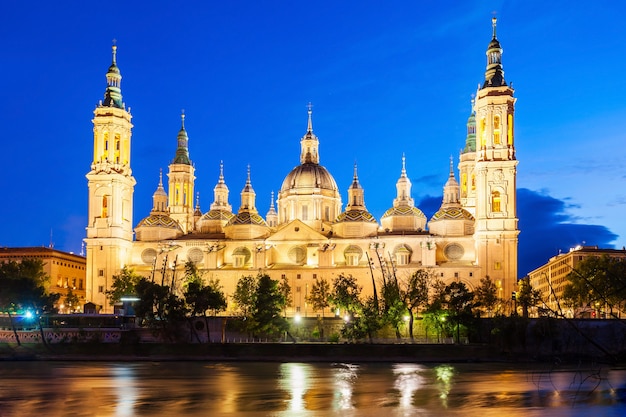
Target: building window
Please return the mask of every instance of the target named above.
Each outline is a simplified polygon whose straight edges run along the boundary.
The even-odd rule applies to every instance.
[[[107,218],[108,216],[108,196],[106,195],[104,195],[102,199],[101,216],[103,218]]]
[[[83,290],[84,289],[83,286],[83,279],[79,279],[79,290]]]
[[[303,221],[307,221],[308,219],[308,206],[304,205],[306,206],[302,206],[302,219]]]
[[[498,191],[493,191],[492,194],[491,198],[492,208],[492,212],[501,212],[501,199],[500,192]]]
[[[500,270],[501,268],[501,263],[499,262],[495,262],[494,267],[495,270]]]
[[[493,124],[494,130],[493,134],[494,140],[494,144],[498,145],[501,144],[500,125],[500,116],[496,115],[495,115],[493,119]]]
[[[99,287],[98,285],[98,292],[100,293],[104,293],[104,286],[100,285]]]
[[[317,279],[317,274],[314,273],[312,276],[313,279]]]
[[[98,272],[98,276],[103,277],[104,275],[104,271],[103,269],[99,269]]]
[[[473,277],[473,272],[469,272],[469,277]]]
[[[297,286],[296,289],[296,293],[300,293],[301,291],[301,286]]]
[[[296,278],[299,279],[301,279],[301,274],[297,274]]]
[[[286,274],[281,274],[281,279],[286,279]]]
[[[459,273],[458,272],[454,272],[454,276],[455,278],[459,278]]]

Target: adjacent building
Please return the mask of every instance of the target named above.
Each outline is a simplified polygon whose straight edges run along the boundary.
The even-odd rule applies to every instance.
[[[573,272],[579,263],[587,258],[605,256],[626,259],[626,249],[601,249],[596,246],[578,246],[565,253],[561,253],[549,259],[547,263],[532,271],[528,275],[532,288],[540,292],[542,301],[540,306],[552,312],[558,312],[566,317],[601,318],[604,314],[605,305],[581,307],[567,307],[563,302],[563,292],[569,281],[569,274]]]
[[[357,165],[351,183],[339,186],[330,172],[323,166],[324,144],[314,131],[311,106],[303,125],[299,155],[294,155],[295,168],[283,178],[262,179],[280,184],[278,195],[272,195],[270,209],[264,216],[257,210],[253,171],[249,168],[234,209],[226,177],[225,163],[216,168],[217,178],[210,207],[204,210],[194,199],[195,166],[192,162],[184,115],[176,139],[176,150],[165,177],[159,173],[151,212],[137,222],[133,222],[133,193],[136,182],[131,169],[131,113],[122,100],[120,69],[117,64],[117,48],[113,45],[112,62],[106,74],[107,84],[103,100],[95,108],[93,120],[94,153],[88,175],[89,205],[86,244],[87,269],[86,298],[110,312],[114,310],[105,297],[115,275],[126,265],[149,278],[175,285],[182,275],[185,262],[192,261],[209,277],[219,279],[227,295],[231,295],[240,277],[264,272],[276,280],[287,279],[292,288],[293,301],[288,314],[314,315],[305,299],[316,278],[331,280],[342,273],[358,279],[367,295],[374,291],[373,285],[394,276],[401,280],[420,268],[426,268],[445,282],[463,281],[472,289],[487,275],[496,283],[501,299],[515,290],[517,279],[518,224],[516,194],[517,159],[515,149],[514,115],[515,105],[514,89],[505,81],[502,63],[502,49],[496,35],[496,19],[492,23],[492,36],[486,51],[487,63],[484,80],[477,90],[467,122],[467,134],[455,174],[453,161],[441,169],[449,172],[440,209],[429,220],[413,201],[406,156],[398,156],[397,173],[396,196],[379,220],[367,210],[364,186],[360,184]]]
[[[50,279],[45,284],[48,293],[57,293],[61,295],[58,304],[55,306],[63,313],[82,312],[82,307],[85,303],[86,291],[86,257],[46,247],[32,247],[10,248],[4,247],[0,249],[0,263],[12,261],[20,262],[24,259],[37,259],[42,261],[43,265],[43,271]],[[76,296],[77,302],[67,304],[65,301],[69,292]]]

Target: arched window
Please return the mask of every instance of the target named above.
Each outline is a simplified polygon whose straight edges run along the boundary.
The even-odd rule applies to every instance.
[[[108,216],[108,196],[106,195],[104,195],[102,199],[101,216],[103,218],[107,218]]]
[[[480,122],[480,140],[481,148],[486,146],[486,119],[483,117]]]
[[[508,123],[507,144],[510,146],[514,145],[513,144],[513,116],[514,115],[510,114],[508,116]]]
[[[500,192],[498,191],[493,191],[491,196],[492,212],[501,212],[501,199]]]
[[[496,145],[500,145],[501,143],[500,122],[500,116],[498,115],[494,115],[493,120],[493,136],[494,144]]]

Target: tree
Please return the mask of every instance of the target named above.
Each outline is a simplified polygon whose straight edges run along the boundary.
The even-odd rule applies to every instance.
[[[55,293],[50,294],[46,293],[45,284],[49,279],[43,269],[44,263],[38,259],[25,259],[20,262],[12,261],[0,264],[0,311],[6,312],[9,316],[17,344],[21,345],[13,319],[13,315],[17,314],[32,315],[33,318],[37,318],[43,342],[46,343],[40,319],[41,315],[57,312],[54,306],[59,299],[60,295]]]
[[[135,305],[135,311],[137,318],[148,324],[152,328],[161,330],[163,336],[171,340],[179,336],[180,324],[184,321],[187,311],[183,300],[170,291],[170,287],[166,285],[159,285],[142,277],[137,283],[135,287],[135,291],[139,300]]]
[[[614,309],[621,311],[626,300],[626,259],[604,255],[600,257],[588,257],[579,262],[573,270],[567,276],[569,282],[565,286],[562,297],[576,307],[593,306],[597,305],[608,306],[611,315]]]
[[[78,296],[75,294],[71,288],[69,288],[68,291],[63,299],[64,305],[68,307],[68,311],[73,312],[75,311],[76,306],[78,306],[80,301]]]
[[[341,310],[345,313],[344,318],[344,324],[341,331],[343,335],[349,339],[353,339],[363,337],[356,326],[358,324],[355,320],[358,315],[361,311],[363,307],[360,298],[362,287],[358,286],[356,279],[353,276],[340,274],[333,281],[333,289],[329,297],[329,301],[336,309]]]
[[[390,325],[395,331],[397,340],[401,338],[400,327],[404,321],[404,317],[406,313],[407,309],[398,287],[397,280],[389,280],[384,283],[381,290],[383,302],[383,320]]]
[[[357,283],[357,281],[353,276],[341,274],[333,280],[333,289],[329,297],[329,302],[336,308],[344,311],[350,318],[354,318],[355,313],[361,309],[362,305],[359,297],[362,289]]]
[[[184,293],[185,301],[189,307],[189,312],[192,318],[199,315],[203,317],[207,335],[207,339],[210,343],[210,335],[208,319],[206,312],[212,309],[214,316],[217,312],[226,310],[227,304],[226,299],[221,286],[218,280],[210,280],[206,286],[201,280],[195,279],[188,283]],[[192,332],[195,331],[192,325]]]
[[[417,314],[420,308],[424,308],[428,304],[429,296],[429,287],[432,279],[430,274],[425,269],[419,269],[412,274],[404,284],[401,289],[401,295],[409,317],[409,322],[408,326],[410,339],[414,340],[413,330],[414,318],[414,314]]]
[[[460,343],[460,328],[461,324],[467,324],[473,316],[473,309],[475,306],[474,297],[474,293],[469,290],[463,282],[451,282],[445,289],[445,299],[444,304],[450,313],[450,317],[456,325],[456,337],[457,343]]]
[[[431,326],[436,329],[438,341],[440,341],[440,336],[448,333],[448,320],[449,312],[443,308],[446,300],[446,284],[440,279],[436,278],[431,283],[429,290],[429,300],[424,313],[424,319],[427,324],[427,329]]]
[[[260,274],[257,278],[256,296],[254,300],[254,305],[252,313],[252,330],[258,334],[268,336],[274,338],[281,335],[288,330],[288,325],[287,320],[279,314],[285,308],[286,300],[284,295],[279,288],[279,282],[271,279],[269,275],[265,274]]]
[[[494,282],[490,278],[488,275],[480,280],[480,286],[476,290],[476,296],[477,306],[483,307],[487,312],[490,318],[494,308],[499,300],[497,296],[497,288]]]
[[[142,277],[134,272],[131,268],[124,266],[119,274],[113,276],[111,287],[111,289],[106,291],[106,295],[111,305],[113,305],[120,302],[122,297],[132,295],[136,295],[136,286]]]
[[[249,319],[251,316],[254,308],[258,283],[257,282],[257,278],[252,276],[242,276],[237,283],[235,291],[233,294],[233,300],[236,304],[237,312],[245,319]]]
[[[523,314],[521,315],[525,318],[529,318],[529,308],[537,305],[541,300],[541,294],[539,290],[534,290],[530,282],[530,278],[527,276],[522,279],[518,281],[518,290],[515,295],[515,300],[520,307],[521,305]]]
[[[321,316],[318,315],[318,325],[321,339],[323,339],[324,335],[324,319],[325,309],[329,307],[330,285],[326,279],[322,278],[316,278],[312,286],[310,293],[307,295],[306,302],[310,304],[314,311],[321,311]]]
[[[283,310],[284,314],[284,317],[286,317],[286,307],[293,302],[292,294],[292,290],[290,285],[286,276],[283,276],[281,280],[278,285],[278,290],[282,295],[284,299],[284,306]]]

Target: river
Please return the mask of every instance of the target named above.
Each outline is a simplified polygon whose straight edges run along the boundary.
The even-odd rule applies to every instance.
[[[508,417],[557,416],[626,416],[626,369],[596,365],[556,370],[553,366],[493,364],[427,364],[377,363],[373,364],[240,362],[230,363],[190,362],[6,362],[0,362],[0,417],[57,416],[169,416],[430,416],[504,416]]]

